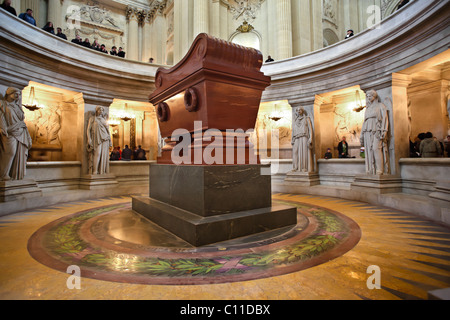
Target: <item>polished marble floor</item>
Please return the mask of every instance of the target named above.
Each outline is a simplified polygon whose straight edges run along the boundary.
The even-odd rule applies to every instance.
[[[82,211],[110,205],[131,203],[129,197],[107,198],[59,205],[0,218],[0,299],[160,299],[171,300],[198,299],[202,300],[247,299],[284,299],[350,300],[372,299],[376,300],[427,299],[427,291],[450,287],[450,229],[406,213],[353,201],[324,197],[283,194],[274,194],[273,199],[279,201],[294,201],[330,209],[350,218],[357,223],[361,230],[361,238],[354,248],[333,260],[296,272],[262,279],[214,284],[188,285],[158,285],[123,283],[85,278],[81,278],[81,289],[67,289],[68,274],[48,267],[36,261],[27,250],[28,241],[36,231],[54,221]],[[128,220],[130,229],[126,241],[151,244],[152,239],[142,239],[140,226],[135,224],[136,217],[120,218],[120,213],[105,226],[107,232],[117,238],[123,237],[121,229],[113,227],[115,222]],[[374,265],[380,268],[381,289],[368,289],[367,281],[371,275],[367,273],[367,268]],[[160,235],[158,239],[179,247],[186,245],[167,235]]]

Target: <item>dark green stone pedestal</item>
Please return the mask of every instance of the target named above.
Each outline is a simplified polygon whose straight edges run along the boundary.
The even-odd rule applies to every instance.
[[[271,195],[271,176],[261,175],[262,165],[216,166],[181,166],[152,164],[150,168],[150,197],[133,197],[133,210],[155,223],[195,246],[201,246],[237,238],[297,224],[296,208],[282,205],[272,206]]]

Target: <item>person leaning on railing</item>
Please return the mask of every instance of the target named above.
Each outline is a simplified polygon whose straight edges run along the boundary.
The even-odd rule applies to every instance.
[[[0,8],[4,9],[6,11],[15,16],[17,16],[16,10],[11,5],[11,0],[4,0],[0,6]]]

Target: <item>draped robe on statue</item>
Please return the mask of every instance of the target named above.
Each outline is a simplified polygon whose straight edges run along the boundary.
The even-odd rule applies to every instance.
[[[365,146],[366,160],[366,173],[374,175],[389,174],[387,136],[389,124],[387,108],[376,99],[370,105],[369,103],[365,113],[365,117],[361,134],[361,144]]]
[[[297,114],[294,122],[292,138],[293,152],[293,171],[304,172],[313,172],[314,166],[313,166],[312,143],[312,134],[313,136],[312,123],[310,117],[309,118],[303,110],[302,114]]]
[[[16,100],[9,102],[6,98],[1,100],[0,111],[0,180],[21,180],[25,177],[28,152],[32,145],[32,141],[26,125],[24,121],[25,117],[21,104],[21,99],[17,98]],[[16,93],[8,89],[7,95]]]
[[[103,111],[98,109],[95,114],[90,118],[87,131],[88,141],[88,151],[90,154],[90,160],[89,158],[90,167],[89,171],[93,174],[104,174],[109,173],[109,148],[112,146],[111,141],[109,129],[109,125],[103,115]]]

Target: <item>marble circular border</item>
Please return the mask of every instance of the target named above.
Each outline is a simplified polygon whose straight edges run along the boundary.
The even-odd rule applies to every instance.
[[[273,200],[277,203],[281,203],[298,207],[298,214],[307,218],[309,223],[302,225],[302,230],[296,227],[281,235],[266,240],[224,248],[220,245],[189,249],[150,247],[143,248],[122,242],[118,244],[95,237],[91,231],[93,226],[101,217],[131,206],[123,203],[83,211],[56,220],[36,231],[28,240],[28,251],[35,260],[53,269],[65,272],[70,265],[78,265],[81,270],[81,277],[114,282],[153,285],[194,285],[226,283],[253,280],[277,276],[299,271],[316,266],[341,256],[356,246],[361,237],[361,230],[353,220],[338,212],[325,208],[293,201]]]

